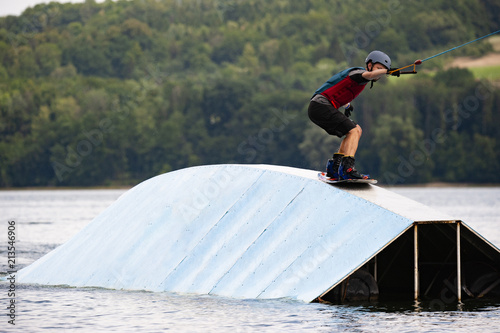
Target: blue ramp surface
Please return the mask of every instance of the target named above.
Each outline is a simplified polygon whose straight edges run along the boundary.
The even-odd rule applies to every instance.
[[[332,288],[369,260],[410,227],[416,219],[432,220],[449,219],[427,207],[378,187],[369,185],[362,190],[338,188],[318,181],[316,171],[264,165],[215,165],[189,168],[168,173],[150,179],[129,190],[69,241],[19,272],[20,282],[54,285],[95,286],[104,288],[210,294],[247,298],[277,298],[286,297],[310,302]]]

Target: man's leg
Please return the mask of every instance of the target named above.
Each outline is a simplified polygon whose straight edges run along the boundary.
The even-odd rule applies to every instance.
[[[362,134],[362,130],[360,126],[356,124],[356,127],[352,129],[348,132],[343,140],[342,140],[338,153],[342,154],[346,156],[354,156],[357,150],[359,141]]]
[[[343,153],[344,155],[342,158],[338,173],[340,179],[364,179],[369,178],[369,176],[361,174],[355,169],[355,161],[354,156],[357,150],[359,141],[362,133],[361,127],[357,124],[356,127],[350,130],[346,135],[339,148],[339,153]]]

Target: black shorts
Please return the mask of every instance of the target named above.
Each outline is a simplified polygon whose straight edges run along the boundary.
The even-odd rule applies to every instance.
[[[308,110],[308,115],[311,121],[320,127],[324,129],[327,133],[331,135],[335,135],[339,137],[343,137],[345,135],[351,130],[356,127],[357,124],[353,121],[331,105],[322,104],[311,100]]]

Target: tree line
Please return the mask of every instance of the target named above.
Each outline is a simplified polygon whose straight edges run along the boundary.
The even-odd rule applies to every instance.
[[[434,1],[361,4],[355,1],[293,0],[268,2],[261,0],[165,0],[107,1],[101,4],[89,0],[81,4],[43,4],[27,10],[20,16],[0,17],[0,186],[78,186],[132,184],[161,173],[196,165],[222,163],[264,163],[321,169],[339,142],[311,124],[307,116],[307,106],[313,91],[334,73],[350,66],[364,65],[364,58],[371,49],[380,49],[390,54],[395,64],[404,65],[424,55],[430,55],[492,31],[499,26],[500,5],[493,1]],[[414,76],[389,77],[378,82],[355,101],[353,117],[364,129],[357,158],[360,171],[369,173],[387,184],[439,181],[456,182],[499,182],[500,178],[495,172],[500,162],[499,135],[494,125],[499,123],[500,91],[493,81],[475,79],[469,70],[444,67],[449,58],[444,56],[424,65],[424,71]],[[478,56],[492,50],[488,42],[481,42],[459,50],[452,54]]]

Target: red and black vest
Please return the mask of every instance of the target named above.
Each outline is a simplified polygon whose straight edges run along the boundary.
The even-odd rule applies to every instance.
[[[361,67],[352,67],[338,73],[334,75],[328,80],[317,90],[316,89],[315,95],[320,94],[326,97],[332,104],[336,109],[350,102],[359,95],[366,85],[367,83],[361,84],[353,80],[349,75],[349,71],[356,69],[365,69]]]

